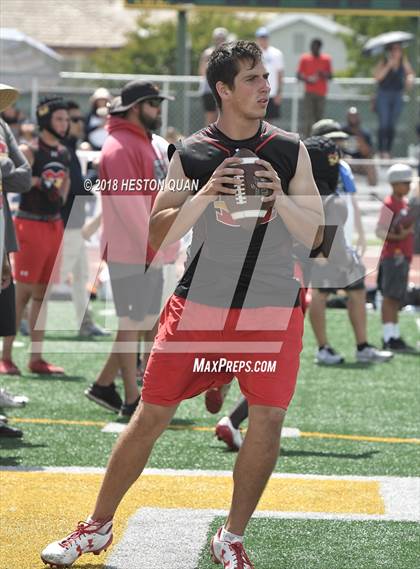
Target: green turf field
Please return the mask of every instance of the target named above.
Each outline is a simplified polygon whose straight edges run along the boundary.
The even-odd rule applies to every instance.
[[[284,439],[276,472],[303,475],[386,477],[418,477],[420,472],[418,414],[420,394],[419,383],[419,355],[398,355],[388,364],[366,366],[355,363],[354,342],[345,310],[328,310],[328,328],[331,345],[346,356],[346,364],[335,367],[319,367],[313,363],[315,345],[310,327],[306,322],[305,343],[296,394],[287,416],[286,426],[300,429],[302,437]],[[24,393],[31,399],[26,408],[8,410],[10,421],[24,431],[24,439],[2,439],[0,467],[83,466],[104,466],[117,434],[100,432],[109,421],[119,422],[118,417],[86,399],[83,392],[99,371],[106,357],[104,353],[89,354],[77,348],[79,340],[73,333],[51,333],[46,336],[52,347],[58,338],[66,347],[69,353],[46,354],[53,362],[65,367],[68,376],[61,378],[38,377],[25,371],[27,339],[18,337],[26,345],[15,350],[15,360],[24,373],[21,378],[1,377],[0,385],[17,394]],[[251,523],[248,537],[249,553],[258,569],[418,569],[420,564],[416,556],[416,538],[418,543],[418,526],[413,522],[258,518]],[[148,467],[196,470],[231,470],[236,456],[213,437],[213,428],[218,419],[229,411],[239,392],[236,384],[229,394],[222,413],[216,416],[207,414],[202,397],[182,403],[172,425],[157,443]],[[418,338],[416,315],[401,314],[401,328],[406,341],[415,345]],[[380,328],[378,315],[372,312],[369,317],[369,338],[372,343],[380,344]],[[209,569],[212,565],[205,550],[200,557],[199,569]],[[33,569],[43,566],[34,561],[33,565],[21,565]],[[104,339],[95,341],[93,347],[110,341]],[[79,565],[99,569],[103,564]],[[103,305],[97,301],[94,308],[98,313]],[[1,569],[22,569],[6,565]]]

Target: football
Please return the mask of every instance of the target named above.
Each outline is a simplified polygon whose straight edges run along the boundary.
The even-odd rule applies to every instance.
[[[255,226],[263,222],[272,206],[271,203],[262,202],[262,197],[267,197],[272,194],[272,190],[258,187],[257,183],[263,181],[263,178],[255,176],[255,172],[266,169],[261,165],[255,163],[259,158],[255,153],[248,149],[242,148],[235,152],[234,157],[238,157],[238,165],[232,165],[232,167],[239,167],[244,170],[244,175],[239,179],[235,179],[235,183],[231,186],[235,189],[235,196],[225,198],[229,212],[233,220],[243,228],[249,230],[253,230]]]

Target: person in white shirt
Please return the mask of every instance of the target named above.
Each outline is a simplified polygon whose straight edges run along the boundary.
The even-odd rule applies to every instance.
[[[264,27],[260,27],[255,32],[256,41],[263,53],[263,62],[269,73],[270,92],[266,115],[266,119],[271,122],[274,119],[280,119],[280,107],[282,98],[284,67],[284,60],[283,53],[278,49],[273,46],[269,45],[269,33],[268,29]]]

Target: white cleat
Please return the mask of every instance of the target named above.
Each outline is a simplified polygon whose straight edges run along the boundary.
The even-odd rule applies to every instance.
[[[221,536],[222,527],[220,527],[214,537],[212,538],[210,547],[212,559],[216,564],[222,564],[224,569],[256,569],[246,554],[246,553],[242,543],[238,541],[234,542],[222,541]]]
[[[318,364],[329,365],[335,365],[340,364],[344,362],[344,357],[337,353],[334,349],[327,345],[318,350],[316,354],[316,361]]]
[[[217,424],[215,430],[215,434],[217,438],[225,443],[231,450],[238,451],[242,445],[243,441],[241,433],[239,429],[234,428],[229,417],[225,416]]]
[[[87,522],[79,522],[75,531],[62,540],[51,543],[42,551],[41,558],[43,562],[53,568],[57,568],[70,567],[83,553],[92,553],[96,555],[106,550],[111,545],[113,537],[112,530],[112,521],[102,522],[97,521],[95,522],[85,521]]]
[[[356,350],[356,358],[358,362],[363,363],[382,363],[390,361],[394,356],[393,352],[386,350],[380,350],[373,346],[369,345],[361,350]]]

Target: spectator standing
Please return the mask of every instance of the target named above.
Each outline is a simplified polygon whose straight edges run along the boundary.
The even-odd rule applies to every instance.
[[[374,69],[374,78],[377,83],[377,87],[375,107],[378,117],[379,124],[378,133],[378,150],[382,158],[390,158],[393,143],[395,135],[395,129],[397,121],[402,109],[404,91],[412,87],[414,80],[414,72],[408,60],[404,54],[401,43],[395,43],[386,47],[384,56]]]
[[[377,236],[384,241],[381,257],[378,281],[383,297],[382,308],[383,342],[384,347],[396,352],[410,352],[415,351],[401,338],[398,320],[398,314],[403,300],[406,294],[410,264],[413,256],[414,242],[414,221],[409,225],[404,224],[403,220],[407,213],[408,203],[406,197],[410,190],[410,185],[413,180],[412,169],[406,164],[395,164],[387,171],[387,177],[392,189],[392,194],[386,197],[379,217],[376,232]],[[391,226],[389,224],[390,210],[392,214]]]
[[[92,150],[101,150],[107,135],[107,132],[105,128],[108,111],[108,106],[110,103],[112,98],[110,92],[104,88],[98,88],[93,94],[90,99],[91,104],[91,108],[86,118],[86,140],[91,146]]]
[[[343,143],[342,149],[344,156],[356,159],[371,159],[374,154],[372,137],[369,131],[362,126],[360,114],[357,107],[353,106],[348,109],[346,116],[346,124],[341,127],[341,130],[349,136]],[[375,166],[371,164],[369,165],[352,165],[352,171],[366,176],[370,186],[375,186],[377,183],[377,174]]]
[[[345,229],[348,213],[348,204],[352,201],[346,199],[348,194],[352,199],[356,190],[353,183],[353,188],[348,188],[352,182],[351,169],[339,159],[339,151],[334,139],[346,134],[332,129],[341,128],[339,124],[329,119],[325,119],[315,124],[312,133],[316,135],[304,140],[310,156],[314,177],[323,200],[326,223],[326,243],[331,228],[333,241],[327,255],[326,250],[321,251],[321,264],[315,261],[311,270],[313,284],[312,299],[309,310],[310,321],[318,344],[316,359],[318,363],[326,365],[336,365],[344,362],[344,358],[334,350],[328,342],[326,320],[326,307],[328,295],[344,288],[348,297],[348,314],[353,330],[356,342],[356,361],[363,363],[380,363],[390,361],[393,353],[379,350],[368,342],[367,333],[366,300],[366,291],[364,279],[365,269],[352,245],[351,234],[346,236]],[[317,133],[327,130],[328,120],[332,132],[321,136]]]
[[[41,374],[64,374],[63,368],[51,364],[42,359],[42,346],[45,330],[47,287],[58,280],[56,272],[59,266],[56,262],[60,249],[63,233],[63,227],[60,210],[66,199],[69,187],[69,176],[68,171],[70,159],[68,151],[62,143],[68,133],[69,123],[67,107],[63,99],[58,97],[50,97],[41,101],[37,107],[37,117],[40,133],[36,147],[22,146],[22,151],[32,168],[31,190],[22,196],[15,220],[15,227],[20,248],[15,254],[16,302],[16,322],[18,328],[25,306],[30,302],[29,324],[32,344],[29,365],[30,372]],[[4,339],[3,350],[3,361],[9,362],[13,367],[15,373],[21,373],[12,362],[12,349],[14,337],[9,337]]]
[[[0,317],[0,337],[14,335],[16,331],[15,302],[15,291],[9,259],[9,253],[16,244],[12,220],[4,190],[8,187],[14,190],[26,191],[30,190],[31,173],[29,165],[20,151],[10,128],[4,121],[0,118]],[[18,91],[9,85],[0,84],[0,112],[15,101],[18,96]],[[23,406],[29,400],[25,397],[13,396],[1,387],[0,392],[0,408]],[[7,419],[3,414],[0,418],[0,437],[19,438],[23,436],[22,431],[7,424]],[[0,374],[7,373],[8,369],[4,365],[4,361],[0,359]]]
[[[201,95],[205,118],[205,124],[208,125],[216,121],[218,114],[216,102],[212,93],[206,76],[207,66],[211,55],[215,49],[228,40],[228,29],[221,27],[213,29],[212,38],[212,45],[204,50],[201,55],[199,65],[199,74],[201,77]]]
[[[304,53],[300,58],[297,73],[297,78],[305,83],[305,91],[303,103],[304,125],[304,130],[305,136],[309,136],[312,125],[324,117],[325,103],[328,87],[328,82],[332,77],[332,66],[331,57],[327,54],[321,53],[322,43],[321,39],[316,38],[311,41],[310,48],[310,53]]]
[[[270,89],[269,102],[267,108],[266,118],[269,122],[273,122],[272,119],[278,119],[281,115],[281,111],[280,107],[282,99],[284,67],[284,60],[283,53],[278,49],[270,44],[269,33],[268,29],[264,27],[259,27],[255,33],[256,41],[262,51],[263,57],[263,62],[269,74],[268,78],[270,85]]]
[[[85,222],[86,216],[85,208],[87,201],[95,198],[86,191],[80,163],[76,153],[77,144],[83,137],[84,131],[83,127],[84,121],[78,104],[71,101],[67,103],[70,123],[69,133],[65,143],[70,155],[70,191],[66,202],[61,209],[61,215],[65,229],[62,248],[61,271],[61,282],[65,281],[70,273],[72,277],[72,296],[76,314],[76,323],[80,331],[80,335],[85,337],[109,335],[102,328],[93,322],[92,313],[88,306],[89,301],[87,287],[89,275],[87,255],[85,241],[81,232]]]
[[[85,393],[88,398],[105,407],[118,412],[124,416],[132,416],[140,399],[136,378],[136,366],[137,350],[131,346],[137,346],[139,330],[151,329],[159,314],[162,291],[162,270],[148,267],[155,254],[148,245],[149,219],[152,203],[157,193],[149,190],[146,182],[160,178],[166,168],[158,158],[152,144],[151,131],[160,127],[160,107],[163,100],[170,98],[160,94],[159,89],[151,83],[132,81],[123,87],[120,98],[113,101],[108,128],[109,134],[102,149],[100,165],[100,179],[110,191],[102,191],[103,230],[102,243],[110,273],[112,290],[118,318],[118,329],[113,350],[98,377]],[[120,369],[124,381],[125,399],[123,404],[113,381]],[[138,188],[134,191],[127,191],[128,186]],[[121,346],[129,346],[124,351]]]
[[[2,178],[2,192],[0,192],[0,201],[3,205],[4,225],[4,250],[6,254],[3,265],[6,270],[9,266],[8,255],[19,250],[14,229],[13,222],[7,198],[7,193],[15,193],[22,194],[29,191],[31,186],[31,168],[25,157],[20,150],[10,127],[4,120],[0,118],[0,162]],[[0,299],[0,334],[6,343],[13,341],[16,330],[15,287],[14,281],[11,277],[9,282],[5,283]],[[18,369],[8,357],[3,354],[0,364],[0,374],[16,375],[20,373]],[[14,89],[6,85],[0,85],[0,106],[17,98],[18,92]]]

